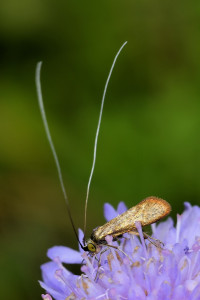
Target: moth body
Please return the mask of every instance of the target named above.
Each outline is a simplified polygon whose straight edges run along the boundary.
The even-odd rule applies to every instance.
[[[152,196],[145,199],[135,206],[120,215],[119,215],[103,225],[98,227],[94,229],[89,240],[87,241],[86,246],[83,247],[85,251],[89,251],[90,252],[95,253],[99,252],[99,246],[108,244],[105,239],[107,235],[111,235],[115,241],[116,240],[125,233],[131,232],[132,234],[139,235],[136,227],[135,222],[140,222],[142,227],[154,223],[168,215],[171,211],[171,207],[169,203],[163,199]],[[146,234],[145,233],[145,238],[148,238]]]

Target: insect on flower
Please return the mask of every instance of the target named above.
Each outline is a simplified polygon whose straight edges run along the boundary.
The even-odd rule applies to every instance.
[[[106,244],[106,236],[111,235],[115,241],[125,233],[129,232],[135,235],[139,235],[136,226],[136,222],[140,222],[142,227],[156,222],[170,213],[171,209],[170,204],[164,200],[153,196],[147,198],[125,212],[101,226],[94,229],[89,240],[85,240],[87,208],[89,194],[91,181],[93,175],[96,159],[97,144],[103,109],[105,97],[108,85],[115,63],[120,52],[127,42],[125,42],[118,51],[115,57],[108,76],[105,86],[102,99],[98,123],[95,140],[94,149],[93,162],[88,183],[86,196],[84,220],[84,234],[83,245],[80,241],[72,218],[68,198],[65,190],[59,161],[54,146],[50,133],[47,121],[43,103],[40,79],[41,62],[37,63],[36,74],[36,83],[39,106],[47,137],[51,148],[58,172],[60,183],[67,206],[68,214],[75,234],[79,244],[84,251],[88,251],[91,255],[98,253],[103,245],[115,248],[121,251],[126,255],[122,250],[115,246]],[[161,242],[151,237],[144,232],[143,233],[144,237],[156,246],[160,247]]]
[[[135,206],[131,208],[125,212],[123,214],[119,215],[102,226],[100,226],[93,230],[91,237],[87,242],[87,245],[82,248],[86,251],[89,251],[93,253],[98,253],[100,249],[99,245],[107,244],[105,238],[106,236],[111,235],[115,241],[116,240],[125,233],[131,232],[132,234],[139,235],[136,227],[135,222],[140,222],[142,227],[154,223],[159,220],[163,218],[170,213],[171,207],[168,202],[160,198],[154,197],[153,196],[145,199]],[[154,239],[148,235],[143,231],[144,238],[146,238],[152,243],[159,247],[159,241]]]

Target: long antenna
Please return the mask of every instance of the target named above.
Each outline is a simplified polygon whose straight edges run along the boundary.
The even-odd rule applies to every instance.
[[[37,93],[38,100],[40,112],[42,117],[42,120],[44,125],[45,131],[50,147],[52,151],[53,157],[55,161],[56,166],[58,173],[59,179],[66,204],[67,204],[67,209],[68,213],[74,232],[79,244],[83,249],[83,245],[80,243],[76,229],[71,215],[69,202],[65,188],[62,175],[61,169],[58,158],[53,142],[48,125],[48,124],[44,107],[42,94],[41,83],[40,77],[41,71],[42,62],[38,62],[36,68],[36,72],[35,77]]]
[[[108,76],[106,82],[104,89],[102,98],[100,111],[98,123],[96,133],[94,146],[93,161],[91,170],[88,183],[86,197],[85,205],[84,222],[84,243],[85,241],[86,224],[87,210],[88,200],[89,196],[90,186],[93,174],[96,161],[97,144],[98,140],[99,133],[101,122],[103,110],[104,103],[105,97],[107,90],[108,84],[110,80],[111,75],[117,59],[124,46],[127,44],[127,40],[120,48],[117,53],[114,59]]]

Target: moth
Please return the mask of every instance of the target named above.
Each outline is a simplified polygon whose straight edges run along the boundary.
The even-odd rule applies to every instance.
[[[106,245],[107,243],[105,239],[106,236],[111,235],[115,241],[124,234],[129,232],[135,235],[139,235],[136,227],[135,222],[140,222],[142,227],[149,225],[158,221],[168,215],[171,211],[171,207],[169,203],[163,199],[152,196],[148,197],[135,206],[101,226],[94,229],[89,240],[87,242],[86,246],[83,247],[84,250],[93,253],[98,253],[100,250],[100,245]],[[149,239],[152,244],[152,237],[148,236],[144,231],[143,233],[145,238]],[[156,243],[153,244],[158,245]]]
[[[119,54],[127,42],[125,42],[120,48],[115,57],[113,62],[104,88],[96,134],[94,148],[93,161],[88,183],[85,203],[84,226],[84,236],[83,245],[80,241],[71,215],[69,203],[63,180],[61,169],[55,148],[53,143],[48,125],[43,102],[40,77],[42,61],[38,63],[36,69],[36,86],[39,106],[45,130],[53,155],[56,165],[62,190],[67,207],[68,214],[77,240],[83,250],[93,254],[98,253],[103,245],[116,248],[115,246],[108,245],[105,238],[109,235],[111,235],[115,241],[125,233],[129,232],[135,235],[139,235],[135,223],[136,222],[140,222],[142,227],[154,223],[163,218],[171,212],[171,205],[163,199],[152,196],[147,198],[125,212],[105,224],[94,229],[89,240],[85,240],[87,213],[87,207],[90,188],[91,181],[93,174],[96,160],[97,144],[103,109],[105,97],[109,81],[116,61]],[[157,241],[143,232],[144,238],[146,238],[156,246],[158,245]]]

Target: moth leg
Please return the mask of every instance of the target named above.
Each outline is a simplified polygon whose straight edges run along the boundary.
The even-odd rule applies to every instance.
[[[149,242],[158,248],[163,249],[162,247],[164,246],[164,243],[158,239],[154,238],[147,234],[148,233],[143,232],[143,235],[144,239],[148,239]],[[134,235],[139,236],[139,233],[135,231],[130,231],[132,232],[128,232]]]
[[[147,234],[148,233],[143,232],[143,235],[145,239],[149,239],[147,240],[155,246],[161,249],[164,249],[162,248],[164,245],[164,243],[158,239],[152,237]]]
[[[125,252],[121,249],[119,247],[107,244],[107,246],[112,248],[116,249],[121,252],[127,257],[128,257],[131,262],[133,262],[133,261],[126,252]]]
[[[81,264],[82,265],[83,264],[85,259],[82,259]]]
[[[96,275],[94,281],[96,282],[99,272],[99,269],[101,265],[101,258],[102,254],[108,250],[109,248],[110,247],[106,247],[105,249],[100,252],[99,258],[99,260],[95,254],[95,258],[98,262],[98,266]]]
[[[98,262],[98,267],[96,275],[94,280],[96,281],[99,273],[99,269],[101,265],[101,260],[102,254],[106,252],[109,248],[113,248],[121,252],[133,263],[133,261],[128,254],[121,249],[119,247],[107,244],[106,246],[108,246],[105,249],[100,252],[99,260],[96,256],[95,254],[95,258]]]

